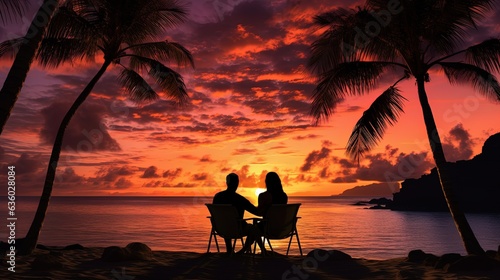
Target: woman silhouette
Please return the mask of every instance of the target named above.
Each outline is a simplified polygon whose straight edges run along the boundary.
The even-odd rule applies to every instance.
[[[268,172],[265,179],[266,188],[267,190],[259,195],[258,200],[258,211],[261,216],[265,217],[267,212],[269,208],[272,204],[286,204],[288,200],[288,196],[284,191],[280,178],[276,172]]]
[[[286,204],[288,200],[288,196],[283,190],[280,178],[276,172],[270,172],[266,174],[265,182],[267,190],[259,195],[258,200],[257,214],[265,219],[267,213],[269,209],[272,204]],[[254,242],[257,242],[261,250],[262,254],[266,254],[266,250],[263,245],[261,237],[264,230],[264,222],[258,222],[254,228],[252,233],[248,235],[246,240],[244,246],[238,253],[242,253],[251,251],[251,247]]]

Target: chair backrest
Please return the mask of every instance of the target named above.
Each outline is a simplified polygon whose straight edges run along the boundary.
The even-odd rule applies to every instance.
[[[265,234],[269,237],[273,239],[280,239],[285,238],[293,234],[295,227],[297,219],[297,215],[299,208],[301,204],[299,203],[297,204],[274,204],[270,207],[265,216],[266,223],[265,230]]]
[[[241,237],[242,233],[242,221],[238,214],[237,209],[233,205],[227,204],[205,204],[209,211],[211,216],[210,218],[212,226],[217,233],[219,235],[226,238],[234,238]]]

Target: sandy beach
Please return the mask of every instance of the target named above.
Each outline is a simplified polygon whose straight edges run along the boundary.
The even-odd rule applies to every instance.
[[[326,279],[490,279],[500,279],[500,269],[498,252],[488,252],[491,254],[496,253],[496,258],[487,258],[495,263],[486,269],[476,269],[484,266],[485,261],[469,260],[458,265],[461,271],[455,266],[441,262],[443,258],[417,252],[410,256],[384,260],[372,260],[360,258],[352,258],[348,255],[339,251],[314,250],[303,256],[284,256],[276,253],[270,256],[254,255],[228,255],[224,253],[210,253],[206,254],[185,252],[150,251],[147,247],[140,244],[134,248],[138,250],[127,257],[122,258],[123,249],[130,252],[127,248],[115,247],[111,248],[80,248],[74,245],[72,250],[59,247],[39,247],[31,256],[16,256],[15,272],[9,271],[5,256],[1,266],[0,279],[116,279],[120,280],[161,279]],[[462,262],[468,258],[461,257]]]

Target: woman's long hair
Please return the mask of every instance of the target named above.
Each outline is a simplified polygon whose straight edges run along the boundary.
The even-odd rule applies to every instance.
[[[265,180],[266,187],[269,192],[273,195],[276,194],[280,194],[284,193],[282,184],[280,178],[276,172],[271,172],[267,173]]]

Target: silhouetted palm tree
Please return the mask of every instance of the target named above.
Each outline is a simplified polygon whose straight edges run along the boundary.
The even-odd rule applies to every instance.
[[[0,135],[8,119],[20,92],[38,48],[53,14],[58,4],[58,0],[44,0],[34,17],[26,34],[23,38],[8,41],[0,44],[0,56],[13,44],[19,48],[16,55],[12,66],[0,91]],[[12,0],[0,0],[0,17],[5,22],[5,17],[10,16],[9,11],[20,16],[22,14],[26,1]],[[8,14],[3,14],[5,10]]]
[[[470,254],[480,254],[484,253],[455,198],[451,176],[425,89],[425,83],[430,81],[429,70],[438,67],[443,70],[451,84],[462,83],[469,84],[486,96],[494,100],[500,100],[500,84],[490,72],[500,70],[500,39],[492,39],[464,48],[467,31],[475,28],[478,21],[484,18],[486,12],[490,11],[494,1],[482,0],[471,1],[451,0],[403,0],[399,1],[379,0],[367,0],[364,7],[354,10],[338,9],[315,17],[315,24],[327,28],[312,45],[312,53],[308,64],[318,78],[318,83],[314,93],[311,113],[317,121],[328,118],[334,111],[336,105],[349,95],[362,95],[376,88],[378,82],[386,72],[400,73],[394,84],[384,91],[363,114],[355,126],[347,144],[347,153],[352,159],[357,160],[376,145],[383,136],[388,124],[394,124],[403,109],[404,98],[396,86],[401,81],[411,77],[415,78],[427,134],[445,198],[466,250]]]
[[[57,66],[62,63],[77,58],[94,58],[98,53],[102,53],[104,61],[99,70],[78,97],[64,117],[59,127],[49,162],[43,191],[36,214],[25,239],[22,253],[30,253],[35,247],[44,219],[51,195],[65,130],[75,112],[90,94],[95,85],[110,66],[115,65],[122,69],[118,79],[134,101],[148,101],[157,99],[159,95],[140,74],[146,72],[163,91],[169,97],[184,105],[188,100],[186,87],[180,74],[159,61],[173,61],[179,66],[194,65],[190,52],[178,43],[155,40],[167,30],[174,27],[186,19],[184,8],[176,1],[160,0],[75,0],[60,8],[54,16],[46,36],[40,48],[39,61],[46,66]]]

